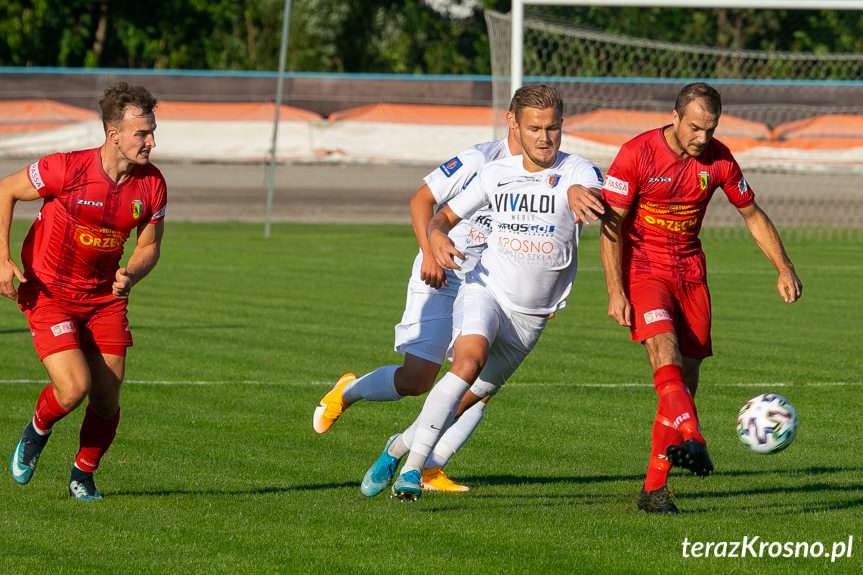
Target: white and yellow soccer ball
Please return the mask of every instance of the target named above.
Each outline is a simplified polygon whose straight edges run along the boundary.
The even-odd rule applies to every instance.
[[[798,426],[798,418],[796,410],[790,402],[780,395],[772,394],[761,394],[747,401],[739,410],[736,427],[738,437],[742,444],[752,451],[761,454],[767,454],[776,453],[788,447],[793,441],[796,435]]]

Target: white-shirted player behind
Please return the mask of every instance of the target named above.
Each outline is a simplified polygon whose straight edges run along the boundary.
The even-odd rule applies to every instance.
[[[318,434],[326,432],[350,405],[362,399],[375,402],[400,400],[404,397],[422,395],[432,387],[443,363],[451,340],[453,303],[464,276],[478,261],[490,232],[488,212],[481,210],[462,221],[450,231],[449,236],[465,258],[460,269],[443,269],[431,255],[427,235],[427,227],[434,214],[465,187],[477,170],[487,162],[522,153],[511,109],[507,114],[509,130],[506,138],[472,146],[438,167],[423,178],[424,183],[413,195],[410,202],[411,221],[420,249],[414,261],[408,286],[405,309],[400,323],[395,326],[395,350],[404,355],[403,365],[385,365],[358,378],[352,373],[343,374],[332,390],[325,395],[314,412],[313,425]],[[479,402],[452,427],[433,457],[429,457],[429,467],[424,474],[427,487],[442,491],[467,491],[469,487],[456,484],[443,473],[442,468],[467,440],[483,417],[485,402]],[[390,459],[364,481],[360,492],[371,497],[389,486],[401,456],[409,450],[396,433],[387,443],[388,450],[401,454]]]
[[[570,207],[569,189],[579,185],[598,195],[602,186],[602,175],[592,163],[582,157],[559,152],[561,139],[562,102],[556,90],[548,85],[531,85],[520,88],[513,97],[514,119],[524,154],[491,162],[482,167],[468,185],[434,216],[428,227],[430,251],[440,267],[456,271],[465,256],[446,235],[462,220],[486,205],[493,223],[487,246],[475,268],[467,274],[454,304],[452,366],[428,395],[417,420],[408,458],[392,490],[393,497],[412,501],[422,494],[422,471],[435,445],[453,421],[462,398],[478,377],[487,389],[473,391],[480,396],[491,395],[506,381],[537,343],[550,315],[564,306],[575,276],[581,217]]]

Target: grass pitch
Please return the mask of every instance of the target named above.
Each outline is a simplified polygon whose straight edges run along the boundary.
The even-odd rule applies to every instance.
[[[57,426],[29,486],[0,481],[0,573],[748,573],[753,571],[858,573],[863,565],[863,465],[858,450],[863,431],[863,388],[859,347],[862,315],[863,247],[859,241],[823,241],[804,236],[786,245],[804,283],[803,300],[785,305],[776,294],[774,269],[745,234],[704,234],[714,303],[714,357],[704,363],[697,402],[718,474],[703,481],[675,472],[670,482],[683,516],[651,517],[634,510],[648,456],[655,399],[645,352],[605,315],[605,294],[595,226],[583,236],[578,277],[568,307],[551,321],[538,347],[490,405],[476,434],[446,469],[452,477],[472,486],[470,494],[426,494],[414,504],[360,496],[357,484],[390,435],[406,426],[420,410],[421,397],[385,404],[356,404],[327,435],[317,436],[310,425],[314,405],[343,371],[363,372],[401,360],[392,350],[392,327],[400,317],[415,244],[408,226],[275,225],[272,239],[263,240],[261,225],[169,223],[160,264],[134,291],[129,309],[135,344],[129,353],[120,430],[96,477],[104,502],[84,505],[67,498],[66,485],[83,410],[77,410]],[[0,305],[0,403],[0,443],[9,455],[47,379],[31,347],[24,317],[10,301]],[[747,452],[734,438],[736,411],[748,398],[765,391],[779,392],[793,402],[802,420],[796,442],[783,453],[763,457]],[[784,557],[789,544],[806,544],[810,556]],[[14,237],[21,241],[27,224],[15,222]],[[713,544],[710,557],[694,544]]]

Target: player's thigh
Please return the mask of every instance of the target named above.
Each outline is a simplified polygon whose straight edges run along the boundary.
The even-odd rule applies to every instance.
[[[478,283],[466,283],[460,289],[454,305],[453,314],[453,336],[462,335],[480,335],[490,342],[494,341],[502,322],[505,318],[505,313],[497,300],[488,288]]]

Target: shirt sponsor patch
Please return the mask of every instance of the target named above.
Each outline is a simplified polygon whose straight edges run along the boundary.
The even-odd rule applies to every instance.
[[[461,160],[457,157],[455,157],[450,160],[444,163],[440,166],[441,171],[448,177],[454,174],[463,165]]]
[[[672,320],[671,314],[667,310],[663,309],[656,309],[644,313],[645,324],[649,325],[650,324],[659,321],[667,320],[670,321]]]
[[[57,337],[69,333],[73,333],[76,331],[74,323],[71,321],[66,321],[55,325],[50,328],[54,336]]]
[[[44,182],[39,171],[38,162],[35,162],[28,167],[29,178],[31,182],[38,191],[45,186]]]
[[[625,196],[627,196],[629,192],[629,186],[628,182],[619,179],[612,176],[607,176],[602,189]]]

